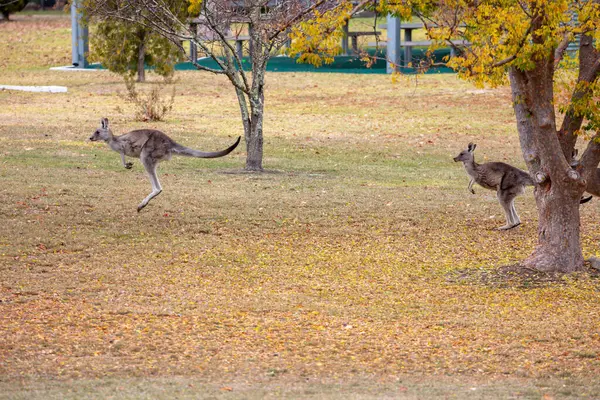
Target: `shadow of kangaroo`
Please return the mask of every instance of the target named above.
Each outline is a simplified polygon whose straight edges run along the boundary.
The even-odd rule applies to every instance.
[[[506,225],[496,228],[499,230],[507,230],[518,226],[521,222],[514,205],[514,199],[519,195],[523,193],[526,186],[534,186],[533,180],[527,172],[502,162],[491,162],[480,164],[475,162],[473,154],[477,144],[469,143],[467,149],[460,152],[458,156],[454,158],[454,162],[463,162],[466,171],[471,179],[468,186],[468,190],[474,194],[473,184],[476,183],[487,189],[496,190],[497,197],[505,213]]]
[[[148,203],[152,199],[161,193],[162,189],[156,173],[159,162],[169,160],[173,154],[201,158],[215,158],[225,156],[234,150],[239,144],[241,137],[232,145],[224,150],[213,152],[203,152],[186,147],[177,143],[161,131],[150,129],[135,130],[120,136],[114,136],[109,127],[109,122],[107,118],[101,118],[101,128],[96,130],[88,140],[93,141],[105,141],[110,148],[120,154],[122,164],[126,169],[131,169],[133,164],[125,161],[125,156],[134,157],[139,157],[150,179],[153,191],[136,207],[139,213]]]

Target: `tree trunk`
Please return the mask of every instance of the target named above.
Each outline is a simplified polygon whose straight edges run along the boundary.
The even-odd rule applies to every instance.
[[[257,171],[259,172],[263,170],[262,164],[263,154],[263,115],[264,101],[257,102],[250,100],[250,112],[248,109],[248,103],[246,94],[241,90],[236,88],[236,92],[240,109],[244,129],[244,133],[247,153],[245,170],[250,171]],[[261,97],[265,97],[263,92]]]
[[[263,171],[262,161],[263,163],[263,126],[264,104],[264,93],[261,86],[260,90],[256,97],[250,100],[251,113],[250,118],[249,129],[246,133],[247,156],[245,169],[251,171]]]
[[[509,74],[513,96],[513,105],[517,119],[521,148],[530,173],[536,182],[534,192],[538,210],[538,243],[532,255],[523,262],[524,266],[547,272],[571,272],[579,270],[583,267],[583,257],[580,242],[580,228],[579,199],[585,188],[585,182],[579,174],[571,168],[563,152],[557,136],[553,98],[553,59],[539,60],[537,67],[529,71],[520,71],[514,67],[510,69]]]
[[[245,131],[246,135],[247,156],[245,169],[249,171],[263,171],[263,128],[264,106],[264,85],[267,61],[269,57],[269,49],[251,23],[249,26],[249,32],[250,36],[249,47],[250,56],[252,63],[252,83],[249,98],[250,108],[249,129]],[[257,21],[260,17],[260,7],[253,7],[250,14],[253,21]]]
[[[553,272],[570,273],[581,269],[584,261],[580,242],[580,229],[579,196],[573,199],[573,191],[565,190],[553,186],[547,193],[542,187],[536,188],[535,193],[539,219],[538,224],[538,243],[532,255],[524,261],[522,265],[546,272]]]
[[[137,35],[140,41],[138,49],[137,68],[137,82],[145,82],[145,58],[146,54],[145,51],[146,43],[145,36],[146,36],[143,30]]]

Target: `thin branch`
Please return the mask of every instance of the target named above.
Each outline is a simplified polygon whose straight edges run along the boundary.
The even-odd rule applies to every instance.
[[[516,50],[515,54],[510,56],[503,60],[497,62],[492,65],[492,68],[500,67],[509,63],[513,61],[517,58],[518,54],[527,42],[528,36],[532,33],[534,26],[539,20],[541,18],[539,14],[533,18],[527,30],[521,39]]]
[[[238,66],[238,70],[243,82],[243,87],[239,88],[247,94],[249,94],[250,86],[246,76],[243,69],[242,61],[235,50],[228,41],[223,33],[219,28],[216,21],[212,21],[205,7],[207,2],[204,2],[205,17],[208,24],[212,31],[218,35],[220,40],[218,41],[225,46],[225,49],[229,50],[226,53],[228,57],[231,57]],[[237,82],[233,82],[231,83],[238,84]],[[197,32],[196,37],[197,39]]]
[[[513,61],[517,58],[517,55],[512,55],[504,59],[493,64],[492,63],[492,68],[497,68],[505,65]]]
[[[286,31],[295,23],[301,19],[306,15],[317,9],[320,6],[324,4],[328,0],[319,0],[310,7],[301,11],[287,21],[269,37],[270,41],[276,38],[277,36]]]
[[[557,68],[559,64],[562,60],[565,52],[568,47],[570,40],[570,32],[566,32],[563,36],[563,38],[555,50],[554,57],[554,68]]]

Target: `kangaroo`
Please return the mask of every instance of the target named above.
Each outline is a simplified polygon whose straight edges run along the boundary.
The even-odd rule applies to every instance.
[[[109,126],[108,118],[101,118],[101,128],[96,130],[88,140],[93,141],[105,141],[110,148],[120,154],[122,165],[127,169],[131,169],[133,164],[126,161],[125,156],[134,157],[139,157],[150,179],[153,191],[136,207],[139,213],[148,203],[152,199],[163,191],[157,176],[156,171],[159,162],[170,159],[173,154],[201,158],[215,158],[225,156],[234,150],[239,144],[241,137],[238,137],[237,141],[227,149],[215,152],[203,152],[186,147],[177,143],[161,131],[150,129],[133,130],[126,134],[119,136],[114,136]]]
[[[496,229],[500,230],[508,230],[520,225],[521,222],[514,205],[514,200],[518,195],[523,193],[526,186],[533,186],[534,182],[529,174],[522,170],[505,163],[499,162],[492,162],[481,164],[475,162],[473,154],[477,144],[469,143],[467,149],[460,152],[458,156],[454,158],[454,162],[462,162],[467,172],[471,179],[468,185],[468,190],[474,194],[473,184],[476,183],[487,189],[496,190],[497,197],[505,213],[506,221],[507,224]]]

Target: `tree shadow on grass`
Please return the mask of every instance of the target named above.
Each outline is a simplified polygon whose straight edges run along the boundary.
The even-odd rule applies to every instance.
[[[231,175],[271,175],[288,174],[288,172],[281,170],[271,170],[253,171],[242,169],[230,169],[226,170],[222,170],[218,171],[218,173]]]
[[[260,171],[250,171],[243,169],[225,169],[217,171],[217,173],[227,175],[237,175],[258,176],[256,177],[265,176],[285,176],[296,177],[323,178],[327,178],[329,177],[334,178],[335,176],[328,171],[322,171],[318,170],[314,171],[281,170],[271,169],[267,169]]]
[[[592,281],[597,285],[600,291],[600,271],[591,267],[587,261],[583,270],[571,274],[543,272],[517,264],[499,267],[494,269],[470,268],[453,271],[447,274],[447,280],[452,283],[483,286],[495,288],[507,288],[530,289],[560,285],[564,285],[578,281]]]

